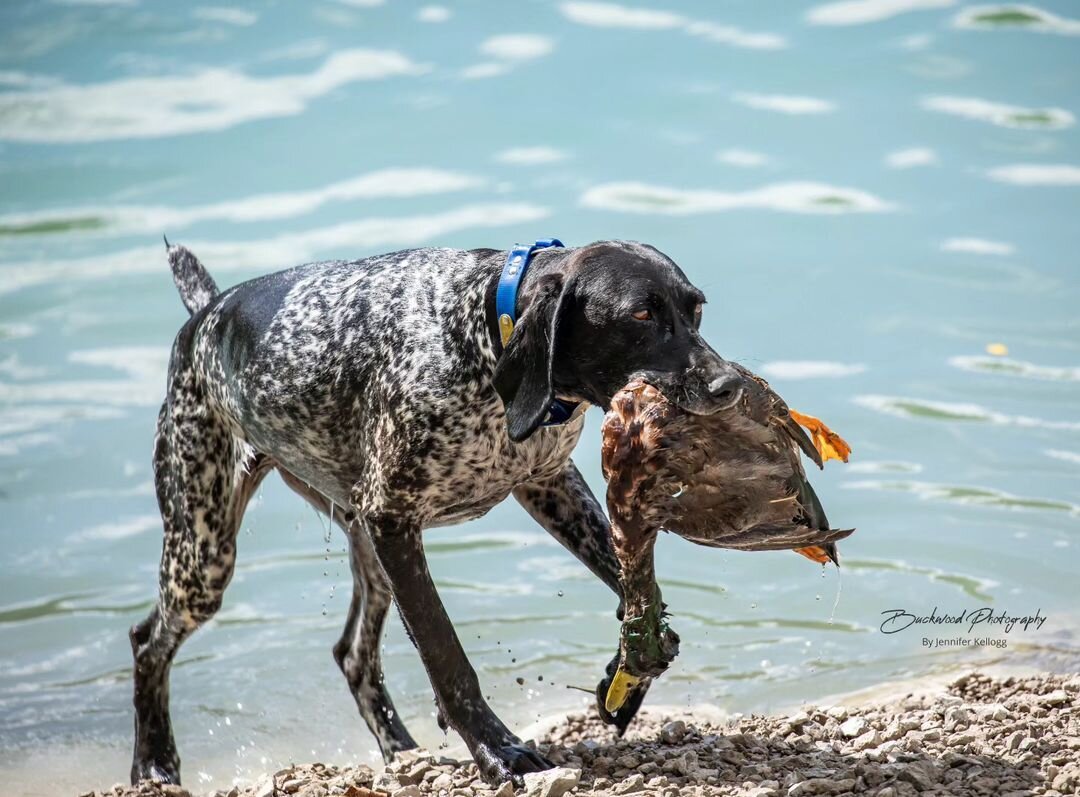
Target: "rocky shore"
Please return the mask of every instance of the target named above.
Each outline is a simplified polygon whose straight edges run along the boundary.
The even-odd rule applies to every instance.
[[[573,714],[558,722],[538,740],[538,747],[559,768],[526,778],[526,787],[516,792],[531,797],[651,795],[662,797],[763,797],[870,794],[879,797],[997,795],[1080,795],[1080,675],[996,678],[972,672],[955,680],[944,690],[861,705],[805,706],[785,716],[735,716],[723,721],[689,717],[645,716],[624,739],[616,740],[594,715]],[[508,783],[494,789],[478,780],[475,766],[419,752],[411,752],[382,770],[311,764],[284,769],[248,788],[217,792],[215,797],[426,797],[510,797],[515,793]],[[137,788],[119,786],[84,797],[188,797],[181,787],[144,784]]]

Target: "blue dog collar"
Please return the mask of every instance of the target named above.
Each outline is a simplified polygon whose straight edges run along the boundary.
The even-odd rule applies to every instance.
[[[528,267],[531,256],[536,250],[554,247],[563,248],[562,242],[554,238],[537,240],[532,246],[515,245],[510,251],[500,277],[496,294],[496,310],[501,341],[505,349],[516,323],[516,299],[520,284]],[[563,424],[570,420],[579,405],[577,403],[554,399],[541,426],[555,426]]]

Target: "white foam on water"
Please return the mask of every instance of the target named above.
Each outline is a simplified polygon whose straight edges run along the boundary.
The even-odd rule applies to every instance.
[[[826,100],[810,96],[756,93],[750,92],[740,92],[732,95],[732,100],[738,103],[757,110],[764,110],[794,115],[819,114],[833,112],[836,107],[834,103]]]
[[[93,526],[71,535],[67,540],[71,542],[102,541],[110,541],[129,538],[160,527],[162,522],[159,514],[146,514],[127,518],[119,521],[109,522]]]
[[[294,233],[288,233],[247,242],[185,242],[214,273],[235,270],[257,269],[265,271],[311,261],[330,251],[343,252],[396,245],[405,246],[421,244],[465,229],[499,227],[536,221],[550,215],[547,208],[523,203],[468,205],[437,214],[366,219]],[[167,271],[163,246],[156,245],[82,258],[26,262],[0,267],[0,295],[42,284],[105,279],[119,276]]]
[[[32,434],[19,435],[8,437],[0,437],[0,456],[15,457],[29,449],[49,445],[58,445],[61,441],[60,437],[52,434],[40,433],[30,433]]]
[[[568,153],[553,147],[539,146],[518,147],[506,149],[499,152],[494,156],[495,160],[504,163],[518,165],[540,165],[560,162],[570,158]]]
[[[944,240],[940,247],[943,252],[956,252],[996,256],[1007,256],[1015,253],[1015,247],[1010,243],[972,237],[957,237]]]
[[[1031,108],[990,101],[981,98],[945,95],[933,95],[922,98],[920,103],[923,109],[989,123],[1003,127],[1022,129],[1063,129],[1075,125],[1075,116],[1067,110],[1055,107],[1041,108]]]
[[[993,168],[987,171],[987,175],[990,179],[1000,182],[1023,186],[1069,186],[1080,185],[1080,166],[1068,164],[1012,164]]]
[[[446,22],[451,18],[452,12],[447,8],[443,6],[430,5],[419,8],[415,15],[416,19],[421,22],[434,24]]]
[[[67,422],[79,420],[108,420],[123,417],[124,413],[112,407],[88,406],[75,407],[60,405],[51,405],[18,406],[12,405],[0,407],[0,435],[11,435],[29,433]]]
[[[532,60],[548,55],[554,51],[554,40],[549,37],[536,34],[501,34],[489,38],[482,42],[479,48],[480,52],[486,56],[501,60],[512,61]]]
[[[948,362],[951,366],[965,371],[1049,381],[1057,381],[1080,382],[1080,366],[1047,366],[1010,358],[982,355],[962,355],[950,358]]]
[[[784,49],[787,45],[786,39],[778,34],[763,32],[749,32],[735,26],[704,20],[696,20],[666,10],[630,7],[607,2],[565,2],[560,5],[560,10],[566,18],[578,24],[594,27],[646,30],[680,30],[686,34],[704,39],[710,42],[748,49],[769,50]]]
[[[165,384],[169,349],[165,347],[117,347],[72,352],[67,359],[73,363],[108,367],[125,373],[128,377],[124,379],[46,381],[28,382],[0,382],[0,399],[11,404],[69,403],[92,407],[111,406],[115,407],[154,406],[160,403],[162,391]]]
[[[98,235],[144,234],[147,230],[175,231],[203,222],[220,221],[234,223],[248,223],[292,218],[313,212],[327,204],[381,198],[404,198],[463,191],[484,186],[485,179],[465,173],[434,168],[416,167],[381,169],[313,189],[252,195],[238,199],[189,207],[138,205],[68,207],[43,211],[0,215],[0,227],[17,228],[48,223],[87,219],[100,220],[103,226],[77,232]]]
[[[1043,452],[1048,456],[1058,460],[1080,465],[1080,452],[1076,452],[1056,449],[1048,449]]]
[[[459,75],[462,79],[470,80],[491,78],[506,74],[511,70],[511,66],[506,63],[492,62],[481,62],[462,69]]]
[[[866,369],[865,365],[859,364],[850,364],[828,361],[773,361],[765,364],[761,367],[761,371],[770,377],[781,379],[794,380],[820,378],[838,378],[863,373]]]
[[[742,149],[732,148],[718,152],[715,157],[717,161],[725,164],[742,168],[751,168],[760,167],[766,165],[770,162],[770,158],[763,153]]]
[[[934,164],[938,162],[938,157],[934,150],[927,147],[914,147],[890,152],[885,159],[885,163],[889,168],[898,169],[905,169]]]
[[[956,4],[956,0],[846,0],[842,2],[834,2],[813,7],[806,14],[807,21],[816,25],[846,26],[876,22],[909,12],[949,7]]]
[[[222,6],[199,6],[192,10],[192,16],[203,21],[220,22],[239,27],[248,27],[254,25],[258,19],[258,14],[249,10],[236,7]]]
[[[962,505],[968,505],[1015,511],[1060,511],[1080,516],[1080,505],[1062,500],[1020,496],[996,489],[964,485],[955,485],[909,480],[856,480],[843,483],[843,489],[872,490],[909,493],[920,500],[943,500]]]
[[[350,83],[422,74],[427,68],[392,50],[348,49],[332,53],[319,67],[310,73],[257,77],[226,67],[200,68],[188,74],[134,77],[89,84],[60,83],[53,86],[0,94],[0,140],[31,142],[69,143],[135,138],[157,138],[199,132],[223,130],[248,121],[301,114],[311,101]]]
[[[681,189],[635,182],[611,182],[590,187],[581,197],[583,206],[600,209],[663,215],[685,215],[747,209],[761,209],[796,213],[825,214],[885,212],[895,209],[892,204],[867,192],[856,189],[806,182],[778,183],[751,190],[731,192],[705,189]]]
[[[850,473],[871,473],[875,474],[886,473],[916,473],[921,472],[923,468],[922,464],[903,461],[863,461],[853,462],[846,466],[846,471]]]
[[[659,30],[679,28],[686,24],[686,19],[681,15],[663,10],[631,7],[605,2],[563,2],[559,7],[562,14],[575,23],[597,27],[614,28],[633,28],[645,30]]]
[[[881,413],[907,419],[925,419],[933,421],[945,421],[978,422],[1027,428],[1036,428],[1080,431],[1080,421],[1052,421],[1026,416],[1010,415],[994,411],[973,403],[945,402],[895,396],[866,394],[857,396],[852,399],[855,404]]]

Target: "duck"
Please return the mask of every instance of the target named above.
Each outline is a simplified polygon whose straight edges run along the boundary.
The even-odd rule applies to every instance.
[[[644,379],[634,379],[614,396],[602,426],[602,461],[613,546],[620,565],[623,594],[623,622],[620,634],[620,664],[605,696],[605,709],[615,712],[640,680],[659,676],[678,653],[678,637],[667,625],[667,613],[655,577],[652,551],[659,531],[672,532],[698,545],[745,551],[792,550],[820,564],[840,565],[836,542],[850,536],[855,529],[833,529],[803,467],[802,455],[821,468],[830,458],[847,462],[852,448],[816,417],[793,411],[762,377],[733,362],[743,378],[741,395],[730,407],[705,416],[685,412]]]

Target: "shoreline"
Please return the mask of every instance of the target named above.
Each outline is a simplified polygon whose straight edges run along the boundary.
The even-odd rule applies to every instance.
[[[884,684],[767,715],[729,715],[716,707],[647,707],[624,739],[616,739],[593,713],[576,712],[539,721],[523,731],[522,738],[535,738],[539,748],[558,768],[526,779],[526,787],[515,792],[536,797],[615,797],[632,793],[665,797],[763,797],[872,794],[881,797],[908,797],[912,795],[1080,795],[1080,674],[1011,674],[995,669]],[[409,751],[387,767],[335,767],[317,763],[293,766],[264,777],[248,787],[210,792],[218,797],[332,797],[511,797],[509,783],[495,789],[477,780],[475,764],[420,751]],[[87,797],[185,797],[189,792],[179,787],[142,784],[83,793]]]

